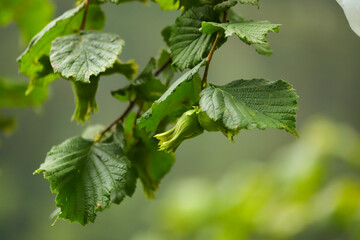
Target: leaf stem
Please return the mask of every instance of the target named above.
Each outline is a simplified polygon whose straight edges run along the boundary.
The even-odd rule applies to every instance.
[[[88,14],[88,10],[90,2],[90,0],[85,0],[85,8],[83,17],[82,22],[80,28],[80,30],[84,30],[85,29],[87,14]]]
[[[218,43],[222,34],[221,32],[218,32],[216,36],[216,38],[213,44],[209,54],[208,55],[206,59],[206,65],[203,77],[201,84],[201,88],[202,90],[205,86],[207,82],[207,80],[210,64],[214,53],[216,49]],[[227,10],[225,10],[224,13],[222,21],[222,23],[225,23],[227,20]]]
[[[114,126],[120,122],[122,122],[124,119],[130,112],[135,105],[136,101],[136,99],[132,101],[131,101],[127,108],[126,109],[120,117],[119,117],[109,125],[95,138],[94,142],[99,142],[105,134],[107,132]]]
[[[132,100],[126,109],[122,114],[122,115],[115,120],[104,129],[94,140],[95,143],[100,141],[105,134],[107,132],[111,130],[113,126],[114,126],[120,122],[122,122],[127,115],[128,115],[135,105],[137,100],[136,98],[133,100]],[[167,61],[154,72],[154,76],[158,76],[172,61],[172,60],[170,57]],[[142,107],[143,103],[141,103],[137,114],[139,117]]]
[[[154,76],[158,76],[172,61],[172,60],[170,57],[167,61],[154,72]]]

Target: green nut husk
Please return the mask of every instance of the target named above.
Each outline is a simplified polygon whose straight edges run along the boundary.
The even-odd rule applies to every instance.
[[[240,132],[238,131],[240,130],[235,130],[229,129],[225,127],[220,123],[217,122],[213,120],[204,112],[198,110],[198,120],[200,124],[206,131],[211,132],[215,132],[219,131],[223,133],[231,142],[234,142],[233,137]]]
[[[159,143],[159,150],[166,151],[166,152],[174,154],[176,150],[183,141],[187,139],[193,138],[203,133],[204,131],[203,127],[199,123],[196,109],[192,109],[184,113],[177,121],[174,127],[168,131],[158,134],[153,137],[157,138],[160,142]]]

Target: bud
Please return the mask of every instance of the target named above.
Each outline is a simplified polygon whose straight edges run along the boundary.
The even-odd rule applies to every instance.
[[[171,153],[175,153],[176,150],[183,141],[197,136],[203,133],[204,129],[201,126],[198,121],[197,111],[195,108],[184,113],[177,121],[174,127],[168,131],[160,134],[155,135],[154,137],[161,141],[159,143],[160,148],[158,149]]]
[[[211,119],[204,111],[203,113],[200,109],[200,111],[198,111],[198,120],[200,124],[206,131],[211,132],[215,132],[220,131],[232,142],[234,142],[233,137],[240,131],[238,130],[234,130],[226,128],[224,125]]]

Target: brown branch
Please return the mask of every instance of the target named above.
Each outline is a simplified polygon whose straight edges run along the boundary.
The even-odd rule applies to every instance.
[[[205,86],[207,82],[207,80],[210,64],[214,53],[216,49],[218,43],[222,34],[221,32],[218,32],[216,36],[216,38],[213,44],[209,54],[208,55],[206,59],[206,65],[203,77],[201,84],[201,88],[202,90]],[[224,11],[224,15],[222,21],[222,23],[225,23],[227,20],[227,11],[228,10]]]
[[[85,8],[82,21],[80,28],[80,30],[84,30],[85,28],[86,20],[88,12],[89,4],[90,4],[90,0],[85,0]]]
[[[95,143],[100,141],[102,139],[106,132],[110,131],[115,125],[123,121],[126,116],[128,115],[135,105],[137,100],[136,98],[133,100],[132,100],[127,108],[120,117],[119,117],[106,127],[94,140]],[[171,58],[170,57],[167,61],[154,72],[154,75],[157,76],[172,62]],[[142,108],[143,103],[141,103],[139,107],[139,112],[138,110],[137,116],[139,116]]]
[[[132,100],[127,108],[120,117],[119,117],[109,125],[95,138],[94,142],[99,142],[105,134],[107,132],[114,126],[120,122],[122,122],[124,119],[130,112],[135,105],[136,101],[137,100]]]
[[[170,63],[171,65],[172,60],[170,57],[167,61],[154,72],[154,76],[158,76]]]

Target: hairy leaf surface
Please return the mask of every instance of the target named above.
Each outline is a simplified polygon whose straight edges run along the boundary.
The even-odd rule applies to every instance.
[[[171,36],[169,40],[173,65],[182,70],[196,66],[204,58],[208,55],[215,40],[217,34],[204,34],[199,31],[203,21],[208,22],[219,22],[219,15],[214,11],[212,6],[206,6],[190,9],[184,12],[184,14],[177,18],[175,24],[172,28]]]
[[[51,149],[47,156],[45,161],[35,173],[44,172],[44,177],[50,181],[51,189],[53,192],[57,193],[56,204],[61,210],[58,217],[78,222],[84,226],[89,222],[94,222],[97,212],[109,206],[111,202],[111,192],[125,187],[126,175],[130,167],[130,163],[124,155],[123,151],[116,142],[106,143],[96,143],[86,140],[81,137],[74,137]]]
[[[199,97],[200,88],[201,80],[198,74],[200,68],[204,62],[201,62],[191,70],[187,72],[172,84],[169,88],[159,99],[154,102],[149,110],[143,114],[139,120],[138,125],[140,128],[144,128],[148,132],[152,132],[156,130],[160,122],[166,117],[172,120],[177,118],[184,112],[192,107],[197,101]]]
[[[52,44],[50,55],[51,64],[55,72],[59,72],[63,77],[86,83],[90,82],[90,76],[96,76],[107,69],[112,67],[117,59],[117,56],[121,53],[124,42],[118,35],[111,33],[106,33],[95,31],[81,31],[81,32],[55,39]]]
[[[283,129],[297,136],[295,115],[297,107],[297,95],[291,85],[282,80],[272,82],[262,79],[254,79],[252,80],[237,80],[223,86],[210,85],[201,92],[200,107],[209,117],[215,121],[220,121],[226,127],[233,130],[250,129],[258,128],[263,130],[267,128],[272,128]]]

